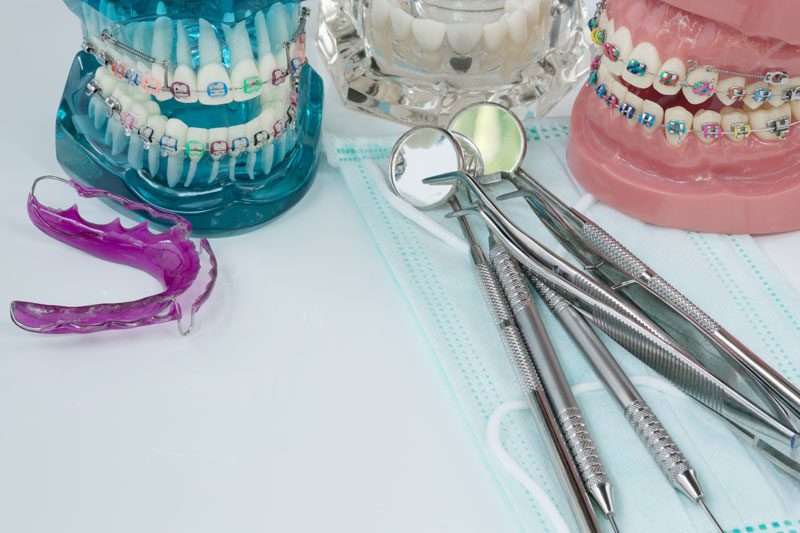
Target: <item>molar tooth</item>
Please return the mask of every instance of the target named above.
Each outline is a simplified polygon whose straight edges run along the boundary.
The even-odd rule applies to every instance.
[[[642,125],[646,134],[651,135],[660,130],[660,126],[664,123],[664,109],[658,104],[649,100],[644,100],[640,113],[637,119]],[[644,123],[643,118],[647,115],[652,116],[652,125],[648,125]]]
[[[728,139],[734,142],[743,142],[749,135],[749,129],[747,130],[747,134],[735,134],[731,135],[730,133],[735,133],[737,125],[743,124],[749,126],[749,118],[746,112],[740,109],[729,107],[724,107],[720,111],[722,127]]]
[[[625,81],[634,86],[640,88],[649,88],[653,83],[655,78],[651,74],[657,75],[660,71],[661,65],[660,57],[654,45],[648,42],[644,42],[637,45],[631,53],[630,59],[639,63],[644,70],[641,75],[635,74],[636,70],[630,62],[622,73],[622,77]]]
[[[174,188],[178,183],[183,173],[185,150],[188,130],[188,126],[179,119],[169,119],[166,125],[166,131],[165,136],[162,140],[162,147],[166,147],[168,155],[167,168],[167,182],[169,187]]]
[[[695,116],[693,122],[693,128],[696,138],[701,142],[707,144],[713,143],[718,139],[722,137],[722,123],[720,113],[709,110],[701,110]]]
[[[484,26],[482,34],[483,42],[488,52],[495,52],[500,49],[504,42],[508,31],[508,26],[505,19],[502,18],[497,21]]]
[[[735,95],[735,88],[740,88],[744,90],[746,83],[745,77],[728,77],[720,80],[717,85],[717,98],[726,106],[730,106],[742,99]]]
[[[205,154],[209,135],[209,130],[202,128],[188,128],[186,136],[187,141],[185,151],[190,161],[189,170],[184,184],[185,188],[191,186],[195,176],[199,162],[200,162]]]
[[[774,124],[769,123],[786,118],[791,123],[792,110],[790,104],[786,103],[778,107],[766,106],[758,110],[748,112],[749,122],[755,136],[766,141],[773,141],[778,139],[777,131],[770,131]]]
[[[692,131],[693,121],[693,116],[689,111],[682,107],[673,107],[666,110],[664,119],[665,129],[665,133],[667,141],[674,146],[678,146],[684,142],[688,134]]]
[[[719,78],[719,73],[713,72],[708,72],[701,67],[693,70],[688,73],[685,80],[688,86],[683,87],[683,95],[689,103],[695,105],[700,104],[706,101],[714,95]]]
[[[151,176],[155,176],[159,172],[161,155],[160,150],[160,140],[166,133],[167,118],[161,115],[151,115],[146,122],[146,126],[152,130],[152,138],[148,153],[148,168]]]
[[[612,37],[606,39],[606,44],[615,46],[619,53],[619,57],[616,61],[612,61],[606,54],[603,60],[607,65],[610,72],[615,75],[621,76],[626,69],[627,64],[624,60],[629,57],[633,49],[633,44],[630,31],[625,27],[618,28]]]
[[[453,51],[460,55],[466,55],[474,50],[481,38],[483,29],[480,24],[474,23],[460,23],[454,24],[452,23],[447,25],[446,33],[448,41]]]
[[[167,17],[159,17],[155,22],[153,28],[152,55],[158,60],[171,60],[174,37],[174,27],[171,19]],[[167,73],[163,64],[157,63],[151,67],[151,76],[158,80],[159,84],[163,84]],[[155,94],[155,98],[160,101],[164,101],[170,99],[173,95],[168,91],[163,90]]]
[[[267,21],[272,44],[272,51],[277,54],[282,52],[285,44],[290,38],[288,29],[290,25],[286,8],[282,2],[275,2],[269,9],[267,16]]]
[[[395,6],[390,10],[390,16],[393,30],[399,41],[406,40],[411,34],[412,29],[413,17],[402,9]]]
[[[681,90],[680,81],[684,79],[686,75],[686,66],[682,60],[675,57],[668,59],[663,63],[658,71],[653,71],[656,76],[654,79],[653,86],[656,91],[665,95],[675,95]],[[669,84],[664,84],[665,80]]]
[[[129,139],[128,156],[128,160],[131,167],[138,171],[143,170],[144,148],[144,144],[136,132],[141,128],[145,126],[147,121],[152,114],[152,107],[143,102],[136,102],[131,108],[131,114],[133,118],[133,124],[134,132]],[[156,103],[151,101],[150,103]]]
[[[388,0],[373,0],[372,5],[372,20],[374,29],[377,30],[383,29],[389,22],[390,14],[390,5]]]
[[[527,13],[524,10],[518,9],[510,13],[503,15],[506,19],[511,39],[514,43],[521,46],[527,42],[528,38]]]
[[[237,160],[242,154],[246,152],[249,147],[250,142],[247,137],[247,131],[245,126],[241,124],[228,128],[228,142],[231,155],[231,160],[229,166],[229,179],[234,182],[235,178]]]
[[[745,88],[747,95],[744,99],[745,106],[751,109],[757,109],[769,100],[770,100],[774,97],[771,86],[765,82],[761,81],[746,86]]]
[[[191,50],[185,27],[182,22],[178,22],[177,27],[176,52],[177,64],[174,72],[172,85],[175,90],[179,87],[185,88],[185,91],[176,92],[173,96],[179,101],[185,103],[193,103],[198,101],[197,76],[193,66]]]
[[[201,67],[197,75],[197,83],[200,103],[207,105],[221,105],[231,103],[233,99],[231,80],[227,70],[221,62],[222,57],[220,44],[214,29],[209,22],[204,19],[199,19],[199,31],[198,44]]]
[[[261,94],[263,85],[259,70],[254,60],[251,42],[245,22],[240,22],[233,28],[225,26],[226,39],[231,56],[231,64],[234,65],[231,74],[233,100],[239,102],[248,100]]]
[[[447,28],[445,24],[432,19],[414,19],[412,23],[412,31],[415,38],[423,50],[430,52],[441,50]]]

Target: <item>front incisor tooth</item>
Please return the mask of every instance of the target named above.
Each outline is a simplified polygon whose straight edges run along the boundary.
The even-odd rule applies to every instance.
[[[637,45],[630,54],[630,59],[639,61],[646,70],[642,75],[632,73],[630,68],[626,65],[626,67],[622,74],[622,78],[630,84],[636,87],[644,89],[649,88],[653,83],[655,79],[653,75],[657,75],[661,66],[661,62],[659,54],[654,45],[648,42],[644,42]]]
[[[721,114],[714,111],[708,110],[701,110],[695,116],[693,122],[693,128],[696,138],[701,142],[707,144],[714,143],[717,139],[722,137],[721,132]],[[718,126],[719,130],[715,130]]]
[[[755,136],[765,141],[773,141],[779,139],[777,131],[772,130],[775,125],[770,123],[784,119],[791,123],[792,111],[790,104],[786,103],[779,107],[765,106],[760,109],[751,111],[748,114],[751,127]]]
[[[740,109],[729,107],[724,107],[720,112],[723,131],[725,134],[726,138],[734,142],[742,142],[746,139],[747,135],[735,135],[734,127],[739,124],[745,124],[749,125],[749,118],[747,113]]]
[[[728,77],[720,80],[717,85],[717,98],[726,106],[731,106],[742,99],[734,97],[730,93],[731,89],[739,87],[743,89],[746,85],[746,81],[744,77]]]
[[[693,115],[689,111],[682,107],[673,107],[666,110],[664,118],[665,134],[667,140],[672,146],[677,146],[683,143],[692,130],[693,122]]]
[[[625,70],[628,63],[624,60],[629,57],[633,49],[633,44],[630,31],[625,27],[619,27],[611,38],[607,38],[605,42],[616,46],[619,51],[619,59],[616,61],[611,61],[608,57],[604,56],[603,61],[607,63],[609,71],[613,74],[620,77]]]
[[[664,111],[662,106],[650,100],[644,100],[640,114],[644,113],[653,115],[654,119],[654,124],[650,127],[642,126],[646,134],[651,135],[659,131],[664,122]]]
[[[508,26],[506,20],[501,18],[501,19],[493,23],[487,24],[483,29],[482,38],[487,51],[492,52],[498,51],[504,43],[508,32]]]
[[[423,50],[427,52],[435,52],[441,49],[443,44],[445,35],[448,27],[443,23],[432,19],[414,19],[412,25],[412,31],[415,38]]]
[[[687,86],[683,87],[683,93],[685,98],[690,104],[697,105],[706,101],[715,94],[717,84],[719,80],[719,74],[715,72],[708,72],[702,68],[698,68],[689,72],[686,77]]]
[[[686,75],[686,66],[682,60],[675,57],[665,60],[658,71],[654,71],[655,77],[653,85],[654,89],[661,94],[668,95],[675,95],[681,90],[680,81],[685,79]],[[667,73],[671,85],[664,84],[662,78],[662,73]]]
[[[452,23],[447,25],[447,38],[448,42],[455,53],[461,55],[466,55],[473,51],[480,41],[482,34],[482,28],[480,24],[474,23],[460,23],[454,24]]]

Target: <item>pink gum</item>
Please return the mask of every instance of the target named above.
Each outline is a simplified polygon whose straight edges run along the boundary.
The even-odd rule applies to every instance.
[[[683,60],[696,59],[702,64],[711,64],[718,67],[755,72],[771,70],[784,70],[791,76],[800,76],[800,32],[796,29],[800,18],[800,0],[765,0],[759,3],[746,0],[669,0],[673,5],[690,6],[683,10],[658,0],[608,0],[607,7],[609,18],[614,20],[615,28],[626,27],[630,30],[634,45],[646,41],[655,45],[663,61],[670,57],[677,57]],[[760,18],[754,19],[760,24],[773,23],[768,34],[783,36],[785,40],[767,37],[749,36],[724,22],[727,21],[738,29],[741,20],[746,14],[740,5],[757,5]],[[766,3],[785,5],[782,9],[776,9],[774,13],[767,13]],[[762,26],[746,24],[751,31]],[[692,12],[702,13],[712,18],[697,15]]]
[[[600,201],[634,217],[654,224],[706,232],[742,234],[768,234],[800,229],[800,131],[794,127],[786,140],[765,142],[753,137],[739,143],[722,138],[707,146],[690,134],[683,146],[677,147],[667,144],[663,127],[647,136],[640,125],[632,127],[617,112],[613,115],[589,87],[585,87],[576,101],[573,111],[567,160],[572,172],[586,189]]]

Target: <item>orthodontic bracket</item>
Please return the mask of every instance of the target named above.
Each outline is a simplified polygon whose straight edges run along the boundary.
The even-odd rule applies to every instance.
[[[787,116],[782,116],[784,117],[767,122],[767,126],[776,134],[777,138],[782,140],[786,138],[790,129],[791,125],[791,117]]]

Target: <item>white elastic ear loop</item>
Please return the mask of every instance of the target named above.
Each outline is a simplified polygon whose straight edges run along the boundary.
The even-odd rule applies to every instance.
[[[454,234],[436,222],[422,211],[410,205],[395,195],[389,188],[387,184],[385,172],[381,170],[375,162],[371,160],[364,160],[363,164],[378,178],[376,186],[386,202],[400,214],[416,224],[421,228],[445,243],[449,246],[464,254],[469,254],[469,247],[464,239]]]
[[[544,513],[558,533],[570,533],[570,530],[560,512],[541,486],[533,480],[508,452],[504,447],[501,440],[501,423],[507,414],[514,411],[526,410],[529,408],[527,403],[520,401],[506,402],[493,411],[487,426],[487,439],[490,448],[507,472],[521,484],[537,502],[539,507]]]

